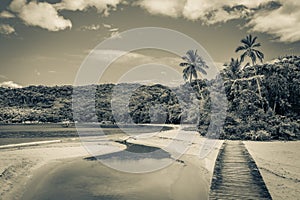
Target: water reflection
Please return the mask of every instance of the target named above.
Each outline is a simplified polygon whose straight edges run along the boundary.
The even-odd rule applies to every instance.
[[[94,161],[96,160],[114,169],[120,169],[125,172],[138,173],[143,173],[152,171],[157,170],[161,168],[161,166],[166,166],[173,162],[173,160],[168,152],[156,147],[152,147],[148,146],[129,143],[126,143],[127,148],[123,151],[115,152],[103,155],[96,156],[85,158],[85,160]]]
[[[176,180],[176,172],[167,174],[163,171],[158,171],[154,173],[136,174],[120,172],[105,166],[99,161],[104,160],[108,161],[113,165],[120,165],[129,170],[138,166],[146,170],[151,168],[159,162],[170,162],[171,159],[170,154],[158,148],[141,145],[132,144],[128,144],[127,149],[123,151],[92,157],[88,157],[81,160],[75,160],[56,168],[46,175],[42,172],[43,175],[33,180],[28,188],[28,192],[21,198],[25,200],[61,199],[84,200],[91,200],[95,199],[100,200],[112,200],[153,199],[170,199],[170,183]],[[128,152],[136,156],[128,156]]]

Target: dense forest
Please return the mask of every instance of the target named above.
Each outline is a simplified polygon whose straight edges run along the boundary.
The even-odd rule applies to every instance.
[[[170,88],[159,84],[149,86],[136,84],[107,84],[75,87],[71,86],[57,86],[53,87],[41,86],[32,86],[14,89],[10,88],[0,88],[0,123],[22,123],[31,121],[40,122],[51,122],[55,123],[65,121],[101,122],[103,121],[129,123],[172,123],[177,124],[182,123],[197,124],[197,130],[204,136],[210,124],[211,114],[211,98],[215,95],[210,92],[218,90],[215,80],[192,79],[185,84],[174,88]],[[227,110],[224,128],[215,130],[220,138],[235,139],[263,140],[278,139],[300,139],[300,56],[284,56],[269,64],[246,65],[242,70],[237,69],[242,65],[239,60],[232,59],[217,78],[222,78],[227,99]],[[72,107],[74,96],[76,101],[75,116]],[[130,94],[128,101],[122,96]],[[112,107],[118,108],[114,113]]]
[[[229,65],[222,71],[221,75],[224,80],[224,84],[228,101],[228,105],[227,116],[225,122],[224,130],[220,133],[222,138],[235,139],[267,140],[272,139],[287,139],[300,138],[300,60],[300,56],[287,56],[275,60],[273,64],[265,64],[249,66],[244,67],[243,70],[237,70],[236,66],[240,66],[239,61],[232,59]],[[202,130],[201,132],[205,134],[205,125],[198,128]]]

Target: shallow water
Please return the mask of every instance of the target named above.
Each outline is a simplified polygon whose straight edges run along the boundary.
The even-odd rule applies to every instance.
[[[157,148],[140,145],[132,145],[126,150],[129,150],[137,155],[136,157],[124,157],[124,151],[109,154],[96,157],[91,157],[83,159],[70,160],[66,163],[61,165],[54,165],[40,170],[28,186],[22,199],[25,200],[61,199],[84,200],[91,200],[96,199],[101,200],[120,199],[118,200],[149,199],[171,199],[171,192],[172,184],[175,184],[178,175],[173,172],[167,173],[167,169],[161,170],[155,172],[149,173],[136,174],[117,171],[104,165],[101,161],[106,160],[111,160],[124,167],[149,166],[158,162],[171,162],[170,155],[166,152]],[[141,156],[148,152],[155,152],[159,156],[154,158]]]
[[[69,127],[63,127],[62,124],[0,124],[0,145],[14,144],[26,142],[30,142],[62,138],[79,137],[79,135],[74,124]],[[81,137],[88,136],[102,135],[129,134],[150,133],[152,132],[171,129],[170,127],[158,126],[134,125],[123,125],[123,127],[119,128],[115,125],[100,127],[100,124],[81,124],[76,126],[80,131]]]
[[[159,177],[160,172],[145,174],[131,174],[117,171],[107,167],[97,161],[92,161],[76,160],[63,165],[48,172],[48,174],[42,176],[32,182],[22,199],[24,200],[63,199],[81,200],[100,199],[124,199],[128,200],[137,199],[171,199],[170,196],[169,182],[172,182],[172,177],[164,177],[164,180],[160,180]]]

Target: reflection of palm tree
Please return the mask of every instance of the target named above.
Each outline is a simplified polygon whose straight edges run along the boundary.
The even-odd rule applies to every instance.
[[[191,84],[193,77],[196,79],[198,78],[197,72],[199,72],[203,74],[207,74],[205,70],[205,69],[209,68],[208,67],[203,59],[197,54],[197,49],[196,51],[192,50],[188,50],[190,51],[187,51],[186,55],[181,58],[185,61],[179,64],[181,66],[186,68],[183,70],[183,77],[186,82],[188,79]]]
[[[262,46],[260,45],[262,44],[256,42],[257,37],[255,37],[253,38],[251,34],[247,36],[245,37],[247,38],[242,39],[241,42],[243,45],[236,48],[235,52],[243,51],[243,53],[240,57],[240,60],[242,63],[247,55],[251,60],[255,71],[255,76],[257,76],[257,72],[255,67],[254,66],[258,57],[262,64],[264,58],[264,54],[260,51],[255,48]],[[257,85],[258,89],[259,95],[262,99],[261,90],[260,84],[257,77],[256,80]]]

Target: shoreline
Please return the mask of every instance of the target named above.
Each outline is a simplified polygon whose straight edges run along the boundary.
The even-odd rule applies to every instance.
[[[14,144],[2,145],[0,146],[0,150],[2,149],[17,148],[24,147],[35,146],[47,144],[58,143],[62,142],[62,140],[48,140],[46,141],[29,142],[23,143]]]
[[[43,144],[43,145],[4,149],[0,151],[1,162],[0,166],[0,170],[4,170],[7,168],[8,173],[0,179],[0,183],[1,189],[0,193],[3,199],[18,199],[22,196],[27,184],[30,184],[32,178],[36,176],[36,172],[52,164],[57,167],[66,162],[71,158],[83,160],[84,157],[91,156],[82,144],[79,138],[65,138],[61,143]],[[201,160],[196,156],[200,145],[205,138],[201,137],[195,131],[194,136],[198,136],[181,158],[186,163],[190,163],[191,166],[200,167],[197,169],[202,169],[202,173],[205,177],[205,187],[209,192],[210,181],[213,171],[214,161],[216,158],[218,152],[218,148],[214,148],[210,158],[203,159]],[[174,129],[160,132],[155,135],[154,139],[140,138],[142,139],[130,139],[132,143],[136,142],[136,144],[143,143],[143,145],[152,146],[165,145],[174,139],[174,131],[180,131],[176,128]],[[189,171],[185,171],[190,167],[183,167],[184,174],[190,174],[186,177],[192,177]],[[178,180],[185,180],[185,177],[178,177]],[[174,161],[175,165],[183,165],[178,162]],[[114,142],[110,142],[114,145],[122,145]],[[178,139],[184,139],[183,137]]]

